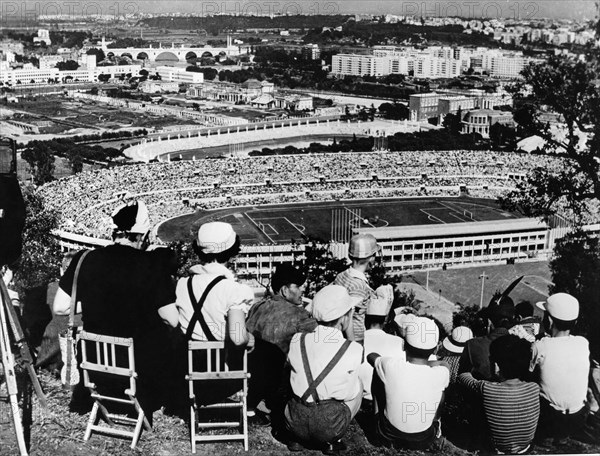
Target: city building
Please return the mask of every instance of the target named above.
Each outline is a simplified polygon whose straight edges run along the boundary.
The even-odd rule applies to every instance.
[[[144,93],[167,93],[171,92],[177,93],[179,89],[179,82],[174,82],[150,80],[146,80],[138,85],[138,89]]]
[[[321,52],[319,46],[316,44],[308,44],[302,47],[302,55],[305,60],[316,60],[320,58]]]
[[[159,66],[154,69],[160,76],[163,81],[181,83],[196,84],[204,82],[204,74],[199,72],[190,72],[183,68],[164,66]]]
[[[8,69],[0,68],[0,82],[5,84],[16,85],[57,83],[80,82],[98,82],[98,76],[102,74],[106,74],[113,78],[117,77],[123,74],[127,74],[138,75],[141,69],[141,65],[119,65],[117,66],[108,66],[92,68],[81,68],[77,70],[64,71],[60,71],[56,68],[48,68],[44,69],[38,68]]]
[[[385,266],[392,272],[397,271],[474,263],[493,262],[536,257],[540,254],[549,252],[553,247],[550,242],[551,238],[548,225],[535,219],[524,218],[504,221],[485,221],[456,223],[441,225],[429,225],[375,228],[362,228],[355,231],[362,234],[372,234],[381,246]]]
[[[39,29],[37,33],[37,36],[33,38],[33,43],[39,45],[43,44],[44,42],[46,46],[50,46],[52,43],[51,38],[50,40],[49,30],[45,29]]]
[[[485,138],[489,138],[490,127],[497,123],[504,125],[514,125],[513,117],[511,112],[500,111],[487,109],[478,109],[467,112],[462,120],[462,127],[461,132],[466,134],[473,133],[479,133]]]

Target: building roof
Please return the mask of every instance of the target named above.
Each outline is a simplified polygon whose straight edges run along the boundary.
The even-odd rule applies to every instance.
[[[530,230],[547,230],[547,224],[532,218],[520,218],[518,219],[498,220],[471,222],[452,223],[446,224],[402,226],[375,228],[361,228],[354,230],[358,233],[365,234],[372,234],[377,240],[381,241],[403,239],[414,239],[468,236],[488,234],[496,234]]]
[[[253,100],[251,100],[251,103],[258,104],[267,104],[271,103],[275,101],[273,97],[269,95],[264,94],[260,96]]]

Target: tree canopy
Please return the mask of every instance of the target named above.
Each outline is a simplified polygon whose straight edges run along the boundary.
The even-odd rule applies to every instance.
[[[536,168],[503,202],[511,209],[519,209],[527,215],[547,218],[557,212],[578,223],[597,210],[600,193],[600,135],[600,90],[597,80],[597,75],[600,68],[597,51],[590,51],[584,61],[567,56],[552,57],[547,62],[530,64],[522,72],[523,80],[512,87],[515,106],[515,118],[520,136],[537,135],[543,139],[542,153],[561,154],[565,160],[559,169]]]

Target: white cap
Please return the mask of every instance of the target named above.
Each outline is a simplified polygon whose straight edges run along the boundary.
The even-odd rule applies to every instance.
[[[353,308],[353,301],[345,287],[338,285],[328,285],[316,293],[310,305],[313,317],[318,321],[325,322],[330,322],[344,315]]]
[[[394,320],[398,325],[402,331],[406,330],[406,328],[410,325],[415,323],[417,318],[418,317],[414,314],[409,313],[405,314],[397,314]]]
[[[198,231],[197,238],[197,243],[203,253],[214,254],[222,252],[230,248],[235,244],[236,238],[236,234],[231,225],[223,222],[210,222],[202,225]]]
[[[579,314],[579,303],[576,298],[566,293],[557,293],[548,297],[546,301],[536,303],[537,307],[549,313],[551,317],[564,321],[572,321],[577,319]]]
[[[148,209],[144,202],[140,200],[141,201],[135,201],[121,205],[115,209],[111,215],[113,222],[113,228],[119,231],[140,234],[146,234],[150,228],[150,222]]]
[[[459,354],[463,352],[465,346],[467,341],[473,338],[473,333],[471,329],[465,326],[460,326],[453,329],[450,336],[444,339],[442,344],[449,352]]]
[[[393,300],[393,287],[390,285],[382,285],[376,289],[377,298],[371,298],[367,304],[366,313],[367,315],[382,316],[387,316],[391,308]]]
[[[418,317],[406,327],[406,332],[405,339],[406,343],[412,347],[419,349],[428,350],[434,349],[437,345],[439,341],[439,331],[436,324],[432,319],[423,317]]]

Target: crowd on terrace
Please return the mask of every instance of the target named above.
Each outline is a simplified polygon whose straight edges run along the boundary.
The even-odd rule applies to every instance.
[[[142,196],[149,204],[152,223],[158,223],[166,218],[190,212],[190,204],[204,210],[218,207],[303,201],[324,201],[350,197],[357,198],[432,195],[456,195],[460,185],[466,185],[473,196],[497,196],[500,190],[514,187],[514,179],[532,168],[559,169],[560,159],[548,156],[484,151],[416,151],[412,152],[381,152],[233,158],[136,164],[86,172],[50,183],[40,190],[47,204],[62,214],[61,228],[69,232],[108,239],[110,232],[110,215],[112,203],[124,197]]]

